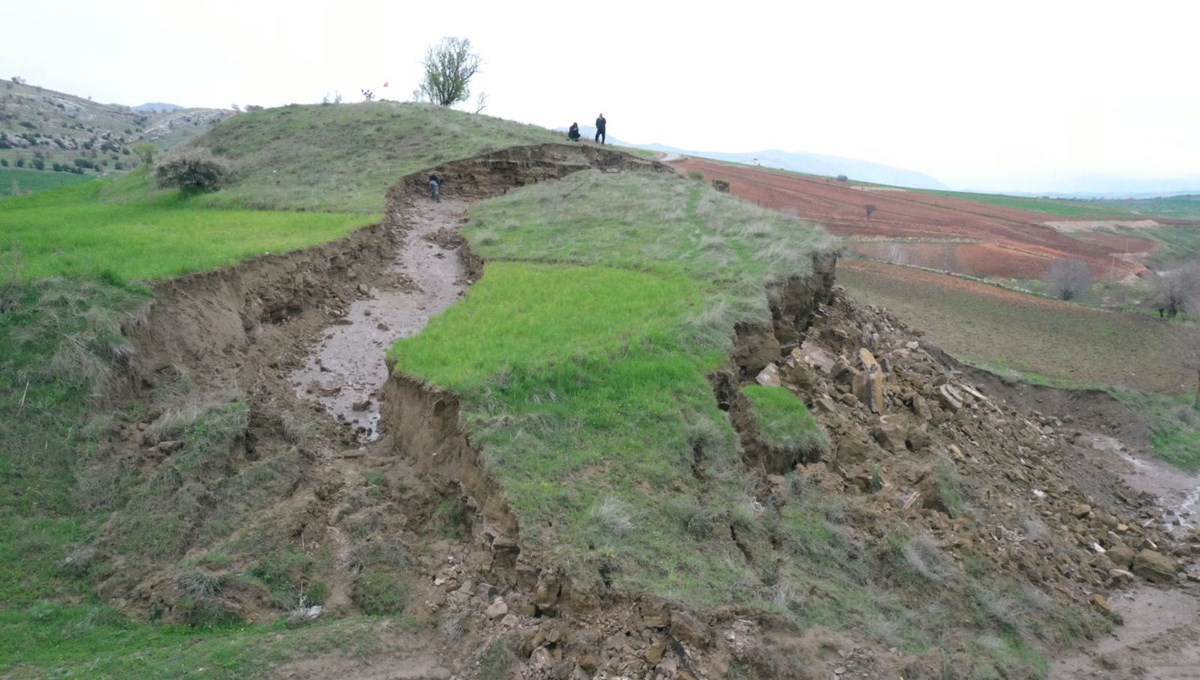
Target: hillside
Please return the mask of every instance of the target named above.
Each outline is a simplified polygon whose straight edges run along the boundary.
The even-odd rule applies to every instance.
[[[203,109],[179,109],[162,112],[138,112],[128,107],[97,103],[78,97],[12,81],[0,81],[0,167],[95,176],[110,175],[135,167],[141,161],[132,146],[140,142],[150,142],[159,152],[167,151],[196,136],[229,115],[227,111]],[[26,182],[30,189],[41,184],[36,178]],[[10,193],[10,186],[0,187],[1,196]]]
[[[1149,471],[1147,434],[1123,406],[1101,392],[1036,391],[971,370],[887,310],[862,304],[838,286],[834,239],[819,224],[724,194],[663,164],[592,144],[513,143],[556,133],[422,105],[375,104],[292,107],[236,115],[195,140],[238,166],[237,183],[207,197],[151,190],[145,173],[0,203],[43,248],[0,250],[0,446],[14,454],[0,460],[0,674],[15,677],[257,677],[572,678],[1042,678],[1055,660],[1119,623],[1124,596],[1155,586],[1189,603],[1199,537],[1186,499],[1165,501],[1119,472],[1127,456]],[[905,227],[919,234],[922,213],[969,216],[1021,236],[1021,210],[926,198],[880,204],[880,212],[913,209]],[[1151,643],[1195,652],[1196,623],[1161,621]],[[1142,657],[1098,661],[1124,679],[1146,666]],[[428,199],[429,172],[447,179],[441,203]],[[820,202],[835,213],[855,198]]]
[[[514,145],[562,142],[562,136],[544,128],[422,104],[386,102],[290,106],[240,114],[192,142],[232,161],[237,179],[232,186],[201,201],[204,205],[293,210],[345,211],[372,214],[382,211],[384,191],[401,176],[448,161],[479,155]]]

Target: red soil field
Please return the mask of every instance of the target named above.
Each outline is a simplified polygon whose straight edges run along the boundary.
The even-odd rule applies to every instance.
[[[990,278],[1040,278],[1055,259],[1078,259],[1090,264],[1095,278],[1122,279],[1145,272],[1144,266],[1126,254],[1152,251],[1154,241],[1094,232],[1080,232],[1071,237],[1041,223],[1064,218],[939,195],[785,173],[780,171],[729,165],[700,158],[686,158],[672,163],[683,172],[698,170],[706,179],[728,181],[732,194],[760,205],[820,223],[836,235],[866,239],[914,239],[910,242],[855,243],[852,250],[862,256]],[[865,208],[868,203],[877,207],[868,219]],[[1128,219],[1128,215],[1113,214],[1113,219]]]

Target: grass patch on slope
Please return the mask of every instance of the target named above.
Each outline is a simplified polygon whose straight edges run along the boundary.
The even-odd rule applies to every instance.
[[[802,401],[785,388],[759,385],[747,385],[741,390],[752,403],[754,416],[761,436],[772,446],[806,451],[827,449],[828,439]]]
[[[609,586],[702,604],[725,601],[757,581],[727,533],[710,529],[720,520],[750,499],[738,456],[737,435],[717,405],[704,373],[724,365],[735,320],[769,321],[764,285],[770,280],[806,271],[811,253],[830,242],[819,229],[712,192],[703,185],[673,177],[584,172],[558,182],[528,187],[476,209],[465,233],[475,249],[492,263],[464,301],[433,321],[423,334],[398,342],[388,355],[396,370],[425,378],[463,395],[467,424],[484,445],[486,463],[522,520],[523,536],[574,568],[579,584],[600,590]],[[696,471],[711,479],[702,498],[697,498]]]
[[[205,209],[174,191],[160,194],[156,198],[135,200],[120,204],[102,203],[102,194],[137,181],[137,177],[125,179],[123,185],[95,182],[2,201],[0,210],[0,252],[20,252],[25,276],[30,280],[53,276],[104,276],[118,280],[149,280],[214,269],[269,252],[285,252],[336,239],[365,224],[369,219],[357,214],[331,214]]]
[[[197,199],[202,205],[256,209],[284,209],[371,214],[383,211],[385,190],[404,175],[452,160],[467,158],[515,145],[563,142],[563,134],[539,127],[432,105],[383,101],[357,104],[295,105],[238,114],[192,142],[232,161],[236,175],[233,185],[217,193]]]
[[[1193,472],[1200,470],[1200,412],[1193,408],[1194,395],[1171,397],[1125,389],[1111,389],[1111,394],[1143,417],[1150,428],[1152,445],[1158,455],[1172,464],[1186,471]]]

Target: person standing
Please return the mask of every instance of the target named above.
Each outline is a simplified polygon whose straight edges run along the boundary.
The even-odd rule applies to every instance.
[[[595,136],[595,141],[601,144],[604,144],[606,140],[606,120],[603,113],[600,113],[595,122],[596,131]]]
[[[429,177],[430,194],[433,201],[440,203],[440,188],[443,181],[437,174],[431,173]]]

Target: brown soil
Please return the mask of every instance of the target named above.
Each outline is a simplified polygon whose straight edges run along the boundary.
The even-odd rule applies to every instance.
[[[169,454],[144,444],[143,432],[178,396],[168,388],[186,374],[202,396],[238,391],[250,405],[250,425],[230,464],[235,472],[265,459],[293,460],[294,483],[273,493],[224,543],[267,526],[264,536],[315,556],[330,554],[329,595],[319,616],[353,613],[367,555],[384,548],[408,551],[403,582],[411,594],[404,613],[419,623],[418,630],[381,630],[387,650],[365,661],[334,652],[277,669],[281,678],[469,678],[487,649],[503,640],[515,653],[514,673],[523,678],[713,678],[726,676],[734,661],[757,677],[851,678],[930,677],[946,668],[970,669],[972,660],[950,639],[945,650],[915,659],[855,632],[792,629],[732,608],[712,611],[614,594],[576,592],[569,572],[526,549],[518,523],[462,428],[455,397],[402,376],[392,376],[380,395],[377,358],[392,339],[415,330],[460,292],[461,279],[478,279],[482,267],[452,233],[468,201],[584,169],[663,171],[663,166],[592,147],[565,145],[509,150],[435,169],[447,179],[446,202],[436,207],[425,198],[424,172],[401,179],[388,193],[388,219],[334,244],[252,261],[223,271],[166,282],[141,322],[128,329],[139,350],[122,397],[150,403],[143,417],[121,423],[113,433],[114,454],[146,472],[170,464]],[[855,539],[868,543],[894,531],[931,536],[932,545],[956,562],[973,553],[988,554],[998,572],[1087,611],[1098,592],[1119,603],[1124,586],[1090,544],[1152,544],[1178,557],[1190,547],[1167,532],[1151,501],[1107,470],[1113,452],[1095,444],[1090,421],[1073,423],[1015,392],[1011,404],[946,356],[917,342],[915,334],[889,315],[833,295],[831,260],[817,265],[815,277],[788,282],[773,293],[774,329],[738,329],[740,350],[721,383],[751,381],[765,364],[784,366],[791,348],[837,361],[780,369],[812,406],[835,442],[827,460],[798,459],[797,476],[844,499]],[[99,545],[106,564],[99,592],[134,614],[177,619],[186,594],[171,564],[130,564],[104,551],[115,538],[108,534]],[[930,489],[934,460],[944,457],[971,483],[978,521],[950,517]],[[1193,654],[1184,637],[1196,610],[1180,609],[1181,628],[1163,617],[1147,619],[1154,628],[1131,644],[1146,669],[1161,648]],[[287,614],[260,589],[243,584],[218,603],[245,619],[266,622]],[[878,403],[870,406],[849,360],[868,348],[886,365]],[[379,429],[369,413],[343,412],[342,392],[384,403]],[[781,454],[763,449],[762,491],[766,499],[779,480],[765,474]],[[247,569],[250,557],[234,555],[234,565],[203,565],[219,577]],[[311,402],[308,387],[325,379],[329,401]],[[200,558],[216,540],[191,545],[181,559]],[[880,212],[912,204],[874,194]],[[937,401],[945,386],[965,401],[953,407]],[[447,520],[446,507],[462,509],[456,520]]]
[[[673,164],[682,171],[700,171],[707,180],[728,181],[731,193],[758,204],[818,222],[836,234],[857,239],[914,239],[915,243],[893,242],[883,245],[854,243],[853,250],[871,257],[885,256],[892,261],[978,276],[1005,278],[1041,278],[1050,262],[1059,259],[1077,259],[1089,262],[1096,277],[1122,279],[1145,272],[1145,266],[1126,255],[1153,250],[1154,241],[1087,232],[1070,236],[1046,224],[1045,214],[904,190],[879,191],[877,187],[726,164],[698,158],[686,158]],[[869,218],[864,208],[868,203],[877,207]]]

